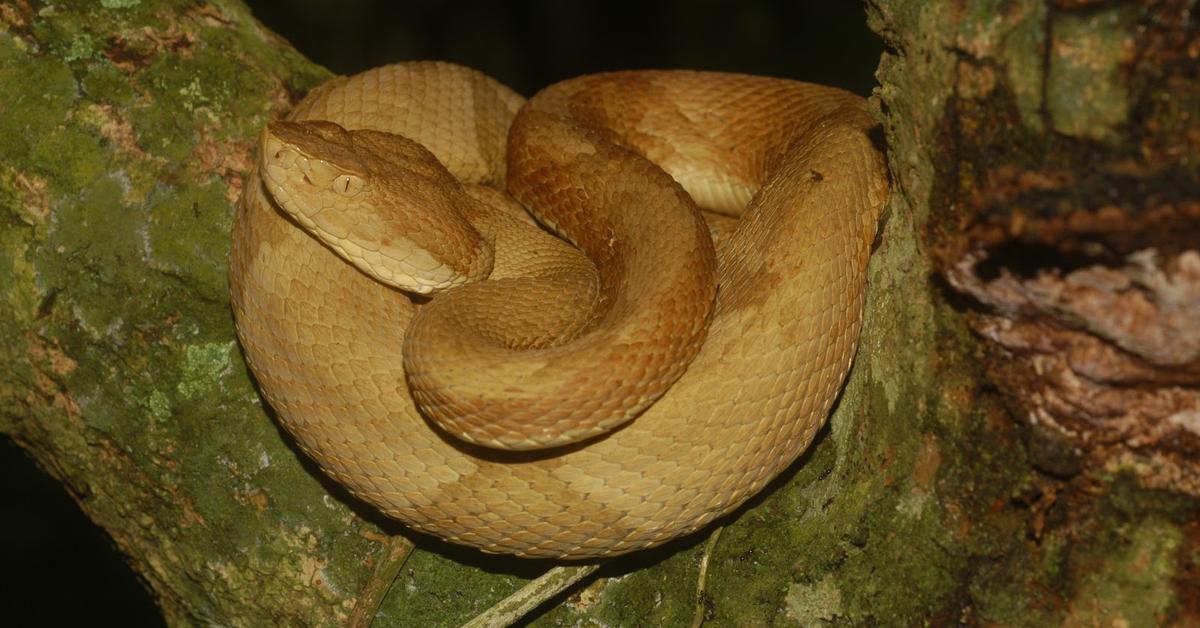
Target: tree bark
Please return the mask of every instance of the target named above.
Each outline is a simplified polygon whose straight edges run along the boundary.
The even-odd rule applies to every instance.
[[[1196,461],[1200,446],[1199,360],[1188,349],[1200,292],[1195,257],[1200,236],[1200,96],[1195,2],[1028,0],[978,3],[872,0],[867,17],[887,43],[875,96],[893,179],[893,195],[870,271],[867,317],[856,363],[827,429],[793,469],[731,518],[709,557],[701,604],[712,625],[843,623],[1182,623],[1200,621],[1200,493]],[[311,465],[279,429],[254,388],[234,337],[225,276],[232,211],[260,128],[328,75],[262,27],[237,0],[39,4],[21,0],[0,5],[0,268],[0,355],[9,366],[0,378],[0,429],[28,451],[110,535],[151,589],[169,623],[336,625],[345,621],[396,527],[345,494]],[[609,563],[595,583],[542,611],[537,624],[688,625],[692,619],[705,533]],[[552,565],[484,555],[422,538],[380,610],[377,625],[458,625]]]

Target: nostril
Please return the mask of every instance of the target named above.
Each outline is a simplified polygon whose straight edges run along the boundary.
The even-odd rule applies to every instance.
[[[288,168],[292,166],[297,160],[299,156],[297,152],[286,146],[280,146],[272,151],[268,146],[268,152],[273,162],[283,167]]]

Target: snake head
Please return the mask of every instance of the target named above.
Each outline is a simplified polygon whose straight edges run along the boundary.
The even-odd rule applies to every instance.
[[[264,136],[264,158],[263,165],[269,177],[279,178],[288,170],[295,169],[306,183],[316,189],[326,188],[344,197],[353,197],[362,191],[369,169],[355,152],[350,132],[335,123],[322,121],[299,123],[279,121],[270,124]]]
[[[278,206],[308,232],[353,265],[379,281],[406,291],[426,294],[487,277],[494,261],[492,247],[466,220],[460,208],[471,202],[460,184],[426,148],[402,136],[372,130],[349,130],[329,121],[277,121],[269,124],[262,135],[260,171],[267,191]]]

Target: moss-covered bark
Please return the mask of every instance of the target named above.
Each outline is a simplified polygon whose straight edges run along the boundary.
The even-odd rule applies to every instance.
[[[21,1],[0,5],[0,277],[0,356],[10,366],[0,378],[0,429],[26,448],[110,535],[151,587],[171,623],[334,625],[346,618],[376,559],[387,551],[378,519],[327,481],[287,442],[254,390],[234,338],[224,275],[230,217],[259,127],[326,75],[258,25],[239,2],[109,0],[47,4]],[[1044,144],[1059,133],[1120,145],[1124,122],[1139,111],[1125,103],[1131,83],[1109,67],[1047,61],[1045,32],[1054,9],[1033,0],[984,6],[880,0],[869,7],[870,22],[888,41],[878,97],[895,185],[891,210],[871,267],[868,314],[858,360],[829,426],[812,451],[769,491],[731,518],[711,557],[704,605],[712,625],[850,623],[1127,621],[1137,625],[1196,616],[1197,542],[1195,503],[1167,491],[1151,492],[1121,470],[1063,482],[1031,467],[1022,427],[989,390],[978,341],[942,289],[934,249],[945,249],[970,208],[957,203],[964,167],[995,158],[993,145],[967,146],[955,139],[996,119],[1006,136]],[[692,619],[701,538],[692,538],[609,564],[602,580],[543,613],[538,624],[687,625]],[[384,604],[377,625],[454,625],[479,612],[545,568],[545,564],[482,555],[422,540]],[[1119,3],[1094,15],[1073,13],[1061,26],[1098,45],[1139,24],[1139,4]],[[1048,512],[1028,495],[1082,484],[1092,491],[1076,512]],[[1004,116],[994,110],[998,92],[963,77],[977,66],[990,70],[989,82],[1005,85]],[[1190,110],[1165,103],[1158,110],[1163,121],[1176,121]],[[1083,109],[1059,90],[1095,90]],[[1014,140],[1011,154],[1034,162],[1043,155]],[[990,61],[962,66],[965,54]]]
[[[936,446],[961,456],[937,473],[941,525],[962,531],[961,542],[943,549],[966,562],[942,619],[1009,625],[1046,624],[1154,625],[1197,622],[1197,503],[1186,446],[1199,434],[1184,425],[1186,410],[1161,423],[1136,403],[1173,398],[1200,384],[1194,363],[1158,364],[1152,351],[1139,356],[1131,344],[1075,312],[1067,297],[1041,310],[983,289],[964,289],[962,260],[990,258],[992,266],[969,278],[987,285],[994,275],[1008,280],[997,285],[1023,294],[1065,294],[1102,285],[1062,276],[1080,267],[1111,277],[1127,277],[1126,255],[1150,246],[1167,256],[1196,249],[1200,228],[1190,215],[1200,177],[1200,122],[1184,110],[1196,111],[1198,31],[1188,16],[1195,2],[1106,2],[1025,0],[1014,2],[870,2],[869,20],[888,46],[878,76],[896,194],[893,207],[915,226],[908,234],[923,244],[926,293],[954,307],[935,309],[933,353],[919,358],[940,374],[919,384],[919,390],[946,390],[956,372],[970,380],[957,388],[972,409],[947,403]],[[1177,322],[1145,315],[1132,327],[1168,329]],[[1119,419],[1126,430],[1117,437],[1096,427]],[[1121,289],[1130,298],[1144,290],[1134,278]],[[977,343],[962,336],[963,320],[984,339]],[[1020,326],[1030,331],[1018,341],[1004,336]],[[1052,414],[1071,415],[1077,424],[1054,423]],[[1184,276],[1175,274],[1173,287],[1186,294]],[[1090,406],[1089,394],[1113,403]],[[1112,319],[1129,318],[1112,304]],[[959,509],[956,494],[976,509]]]

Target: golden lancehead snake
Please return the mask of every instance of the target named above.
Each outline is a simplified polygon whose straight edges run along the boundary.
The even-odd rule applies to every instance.
[[[260,156],[235,219],[230,267],[232,299],[241,345],[264,395],[301,448],[355,495],[414,529],[489,552],[568,558],[608,556],[654,546],[696,529],[747,500],[799,456],[822,426],[854,356],[861,320],[866,265],[888,189],[882,157],[868,136],[874,124],[861,98],[834,88],[754,76],[683,71],[622,72],[579,77],[547,88],[527,101],[481,72],[433,62],[391,65],[322,85],[261,136]]]

